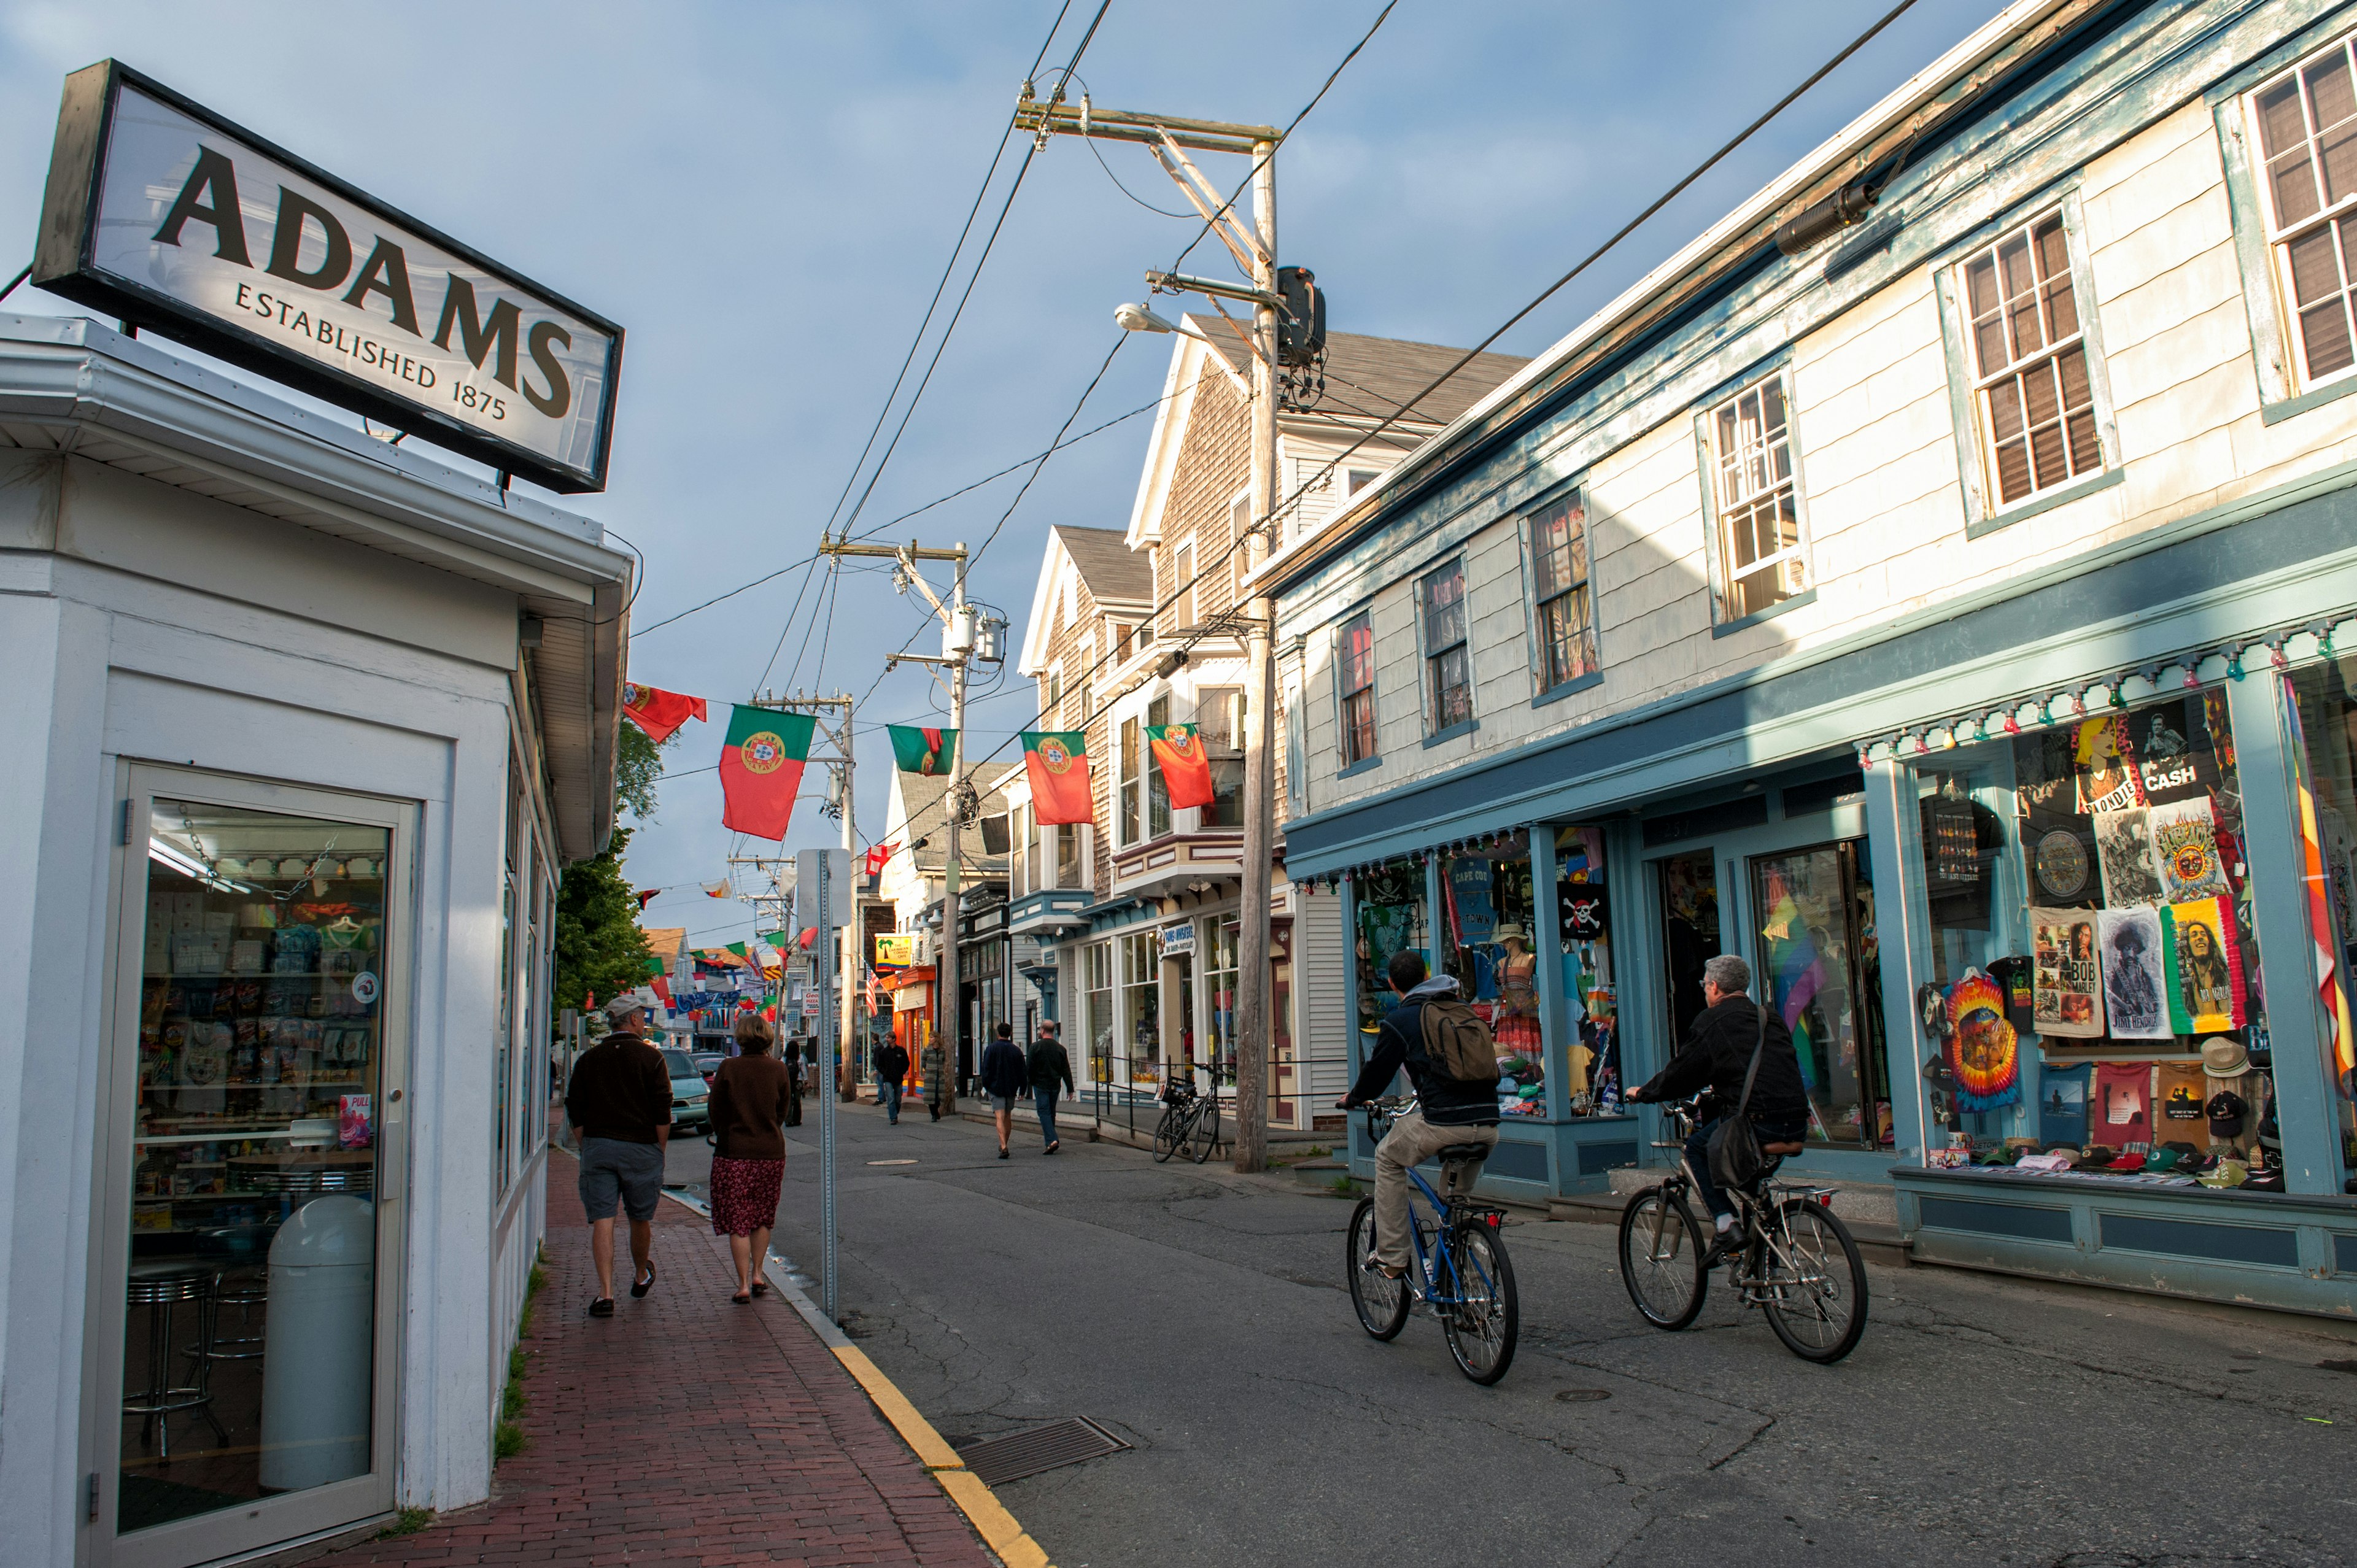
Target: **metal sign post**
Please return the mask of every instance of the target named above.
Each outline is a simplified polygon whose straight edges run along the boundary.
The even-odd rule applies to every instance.
[[[820,981],[815,986],[818,1017],[815,1044],[825,1063],[820,1103],[822,1155],[823,1309],[830,1324],[839,1319],[838,1236],[836,1211],[836,1123],[839,1046],[832,1016],[834,1002],[833,987],[824,983],[832,974],[834,928],[830,885],[833,856],[822,853],[816,855],[818,875],[813,912],[817,932],[813,940],[813,957]]]

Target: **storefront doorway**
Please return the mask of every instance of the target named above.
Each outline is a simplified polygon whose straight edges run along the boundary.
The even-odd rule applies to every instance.
[[[1836,1145],[1877,1146],[1890,1141],[1890,1112],[1884,1061],[1873,897],[1864,842],[1845,840],[1749,859],[1756,995],[1767,996],[1789,1026],[1811,1101],[1809,1139]]]
[[[1655,864],[1662,923],[1666,1014],[1673,1027],[1662,1061],[1687,1038],[1695,1021],[1705,1008],[1702,985],[1704,963],[1722,951],[1717,867],[1712,852],[1706,850],[1671,855]]]
[[[405,806],[140,768],[134,770],[113,948],[113,1011],[102,1086],[102,1184],[92,1262],[88,1409],[120,1412],[89,1423],[102,1563],[142,1565],[207,1561],[364,1518],[391,1507],[395,1445],[393,1380],[401,1235],[405,941],[414,920],[404,865],[413,818]]]

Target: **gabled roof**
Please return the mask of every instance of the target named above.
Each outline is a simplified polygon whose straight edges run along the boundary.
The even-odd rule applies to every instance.
[[[1318,403],[1302,413],[1313,417],[1321,413],[1351,413],[1381,419],[1394,414],[1462,357],[1462,349],[1415,342],[1345,333],[1328,334],[1327,392]],[[1483,352],[1415,404],[1408,416],[1417,422],[1439,427],[1454,420],[1528,363],[1524,357]]]
[[[1045,671],[1060,596],[1060,573],[1066,563],[1100,608],[1146,611],[1153,606],[1154,588],[1151,561],[1129,549],[1121,530],[1058,526],[1050,528],[1017,662],[1018,673],[1035,676]]]

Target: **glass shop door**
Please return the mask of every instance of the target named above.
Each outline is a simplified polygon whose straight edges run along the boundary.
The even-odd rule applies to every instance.
[[[393,803],[147,768],[133,768],[116,901],[108,1047],[102,1077],[103,1175],[92,1261],[85,1429],[97,1490],[93,1559],[112,1568],[178,1568],[364,1520],[392,1507],[404,1044],[411,811]]]
[[[1835,1146],[1878,1147],[1891,1139],[1889,1088],[1886,1083],[1873,887],[1866,870],[1863,843],[1846,840],[1749,858],[1750,907],[1755,941],[1755,996],[1770,999],[1790,1027],[1811,1102],[1808,1139]]]
[[[1665,1065],[1687,1037],[1706,1005],[1702,990],[1704,964],[1722,951],[1719,898],[1717,866],[1712,849],[1674,854],[1654,863],[1662,922],[1665,1012],[1671,1029],[1657,1065]]]

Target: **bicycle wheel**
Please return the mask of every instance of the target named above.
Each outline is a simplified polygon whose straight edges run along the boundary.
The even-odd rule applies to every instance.
[[[1166,1163],[1178,1149],[1185,1139],[1186,1130],[1183,1107],[1173,1106],[1166,1109],[1157,1127],[1154,1139],[1154,1158],[1157,1163]]]
[[[1510,1368],[1517,1347],[1519,1325],[1518,1295],[1512,1268],[1500,1232],[1476,1220],[1460,1227],[1451,1239],[1450,1254],[1456,1275],[1454,1289],[1458,1300],[1443,1316],[1444,1337],[1461,1373],[1483,1387],[1497,1383]]]
[[[1190,1159],[1199,1165],[1207,1162],[1217,1143],[1220,1127],[1220,1113],[1217,1098],[1208,1097],[1200,1105],[1190,1135]]]
[[[1811,1200],[1786,1203],[1779,1211],[1775,1228],[1765,1239],[1765,1283],[1771,1298],[1760,1304],[1770,1326],[1788,1349],[1805,1359],[1824,1365],[1838,1361],[1857,1347],[1866,1327],[1868,1304],[1867,1282],[1857,1246],[1843,1222],[1824,1206]]]
[[[1701,1262],[1706,1248],[1701,1230],[1683,1198],[1658,1186],[1636,1193],[1624,1209],[1620,1227],[1620,1262],[1624,1283],[1632,1303],[1648,1322],[1659,1328],[1674,1332],[1689,1326],[1701,1312],[1708,1280]]]
[[[1353,1306],[1365,1331],[1378,1340],[1390,1340],[1401,1331],[1408,1316],[1409,1294],[1405,1278],[1389,1279],[1370,1262],[1374,1248],[1373,1198],[1366,1197],[1356,1206],[1347,1232],[1346,1268]]]

